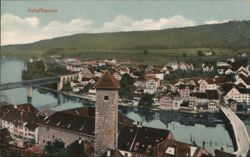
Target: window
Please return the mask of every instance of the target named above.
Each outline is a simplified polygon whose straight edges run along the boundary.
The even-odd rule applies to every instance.
[[[45,143],[45,140],[43,140],[43,143]]]
[[[55,136],[53,134],[52,138],[55,139]]]
[[[109,97],[108,96],[104,96],[104,100],[109,100]]]

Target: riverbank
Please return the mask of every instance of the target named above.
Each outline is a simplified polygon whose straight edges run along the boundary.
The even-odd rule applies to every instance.
[[[119,101],[119,106],[121,106],[131,108],[138,109],[149,110],[158,111],[163,110],[170,111],[174,111],[182,113],[196,114],[203,113],[217,113],[215,112],[202,111],[186,110],[181,110],[183,109],[176,110],[172,110],[161,108],[158,106],[136,106],[120,102]],[[95,102],[95,98],[94,97],[92,98],[88,96],[81,95],[73,93],[74,92],[58,91],[56,90],[48,87],[42,86],[33,86],[39,89],[41,89],[51,92],[60,93],[66,96],[70,96],[76,98],[85,99],[87,101]]]

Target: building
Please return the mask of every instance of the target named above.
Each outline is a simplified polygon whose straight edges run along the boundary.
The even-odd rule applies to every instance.
[[[181,97],[180,96],[178,93],[174,93],[170,92],[160,97],[159,98],[159,104],[161,108],[161,109],[174,110],[178,110],[180,108],[180,104],[183,102],[183,98]]]
[[[105,152],[110,149],[117,149],[118,147],[118,90],[120,87],[119,83],[112,75],[109,71],[105,71],[101,79],[97,82],[95,86],[96,90],[96,102],[95,129],[95,148],[96,156],[100,156],[101,155]]]
[[[39,111],[30,104],[23,104],[19,105],[4,105],[0,107],[0,113],[1,125],[3,128],[7,128],[11,134],[12,139],[17,139],[21,142],[20,146],[22,146],[22,143],[26,141],[31,141],[29,142],[37,143],[38,141],[38,125],[35,123],[42,121],[45,117],[45,116],[38,112]]]
[[[160,86],[160,80],[154,77],[146,77],[145,84],[144,93],[153,94],[155,93]]]
[[[214,66],[210,64],[202,64],[202,71],[205,72],[212,72],[214,70]]]
[[[87,113],[83,115],[83,111],[81,113],[80,109],[75,109],[75,111],[79,113],[79,115],[75,114],[76,115],[66,112],[57,112],[48,117],[46,117],[43,121],[39,122],[39,140],[38,144],[42,147],[46,145],[48,141],[60,140],[64,142],[66,147],[67,146],[75,141],[80,139],[84,141],[92,142],[94,139],[94,124],[95,119],[93,117],[85,116],[81,116],[84,115],[88,115],[88,110],[86,109],[82,109]]]
[[[183,84],[179,85],[179,92],[181,97],[182,97],[184,101],[188,101],[190,96],[190,93],[195,92],[196,92],[196,86],[194,85],[186,85]]]
[[[244,102],[249,104],[250,102],[250,89],[244,88],[233,87],[225,94],[224,99],[227,101],[231,100],[230,99],[235,101],[239,103],[243,103]]]
[[[118,147],[120,152],[126,157],[148,157],[157,156],[157,150],[159,151],[161,150],[157,148],[159,144],[164,143],[168,140],[172,140],[174,139],[172,134],[170,131],[162,129],[157,129],[146,127],[139,125],[132,125],[130,126],[124,126],[120,129],[119,134],[119,145]]]
[[[79,139],[83,141],[86,141],[90,143],[94,143],[95,135],[95,108],[93,107],[82,107],[78,108],[75,108],[58,112],[56,112],[50,116],[45,118],[43,121],[39,122],[39,145],[41,146],[45,146],[48,141],[53,141],[57,139],[58,139],[62,140],[65,144],[66,146]],[[133,121],[125,116],[119,112],[118,117],[119,124],[129,124],[131,125]]]
[[[195,105],[193,106],[203,105],[207,105],[208,111],[213,112],[217,111],[217,106],[219,102],[219,94],[217,90],[207,90],[204,92],[195,92],[190,94],[190,104]]]
[[[157,157],[202,157],[204,155],[208,155],[208,151],[207,153],[203,148],[196,146],[184,143],[177,141],[171,140],[167,140],[164,144],[160,144],[159,149],[163,149],[164,150],[163,153],[157,154]]]
[[[78,76],[79,80],[81,80],[83,78],[93,78],[94,76],[93,72],[91,71],[89,70],[91,69],[84,67],[86,68],[82,68],[80,72],[79,71]]]
[[[243,73],[238,73],[240,74],[236,75],[236,80],[234,84],[237,85],[242,85],[246,88],[249,88],[250,90],[250,75],[247,75]]]
[[[199,91],[201,92],[205,92],[207,90],[216,90],[217,89],[217,85],[216,84],[215,79],[203,79],[199,81]]]

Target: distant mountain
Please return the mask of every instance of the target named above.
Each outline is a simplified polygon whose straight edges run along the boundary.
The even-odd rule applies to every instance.
[[[246,48],[250,48],[250,21],[234,21],[221,24],[203,25],[191,27],[166,29],[164,30],[146,31],[120,32],[110,33],[101,33],[91,34],[85,33],[56,38],[47,40],[44,40],[29,44],[13,45],[1,46],[2,55],[21,55],[35,54],[44,55],[44,54],[65,53],[73,51],[81,52],[92,51],[129,50],[154,50],[176,48]]]

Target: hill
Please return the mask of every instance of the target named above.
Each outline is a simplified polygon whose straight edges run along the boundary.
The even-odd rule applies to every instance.
[[[147,31],[122,32],[89,34],[85,33],[45,40],[44,40],[29,44],[13,45],[1,46],[2,55],[21,56],[26,55],[24,56],[30,55],[34,56],[41,55],[45,56],[55,54],[66,55],[75,54],[80,55],[81,53],[100,52],[121,52],[149,51],[159,51],[169,49],[191,49],[208,48],[231,49],[250,49],[250,21],[233,21],[228,23],[207,25],[203,25],[191,27],[167,29],[163,30]]]

